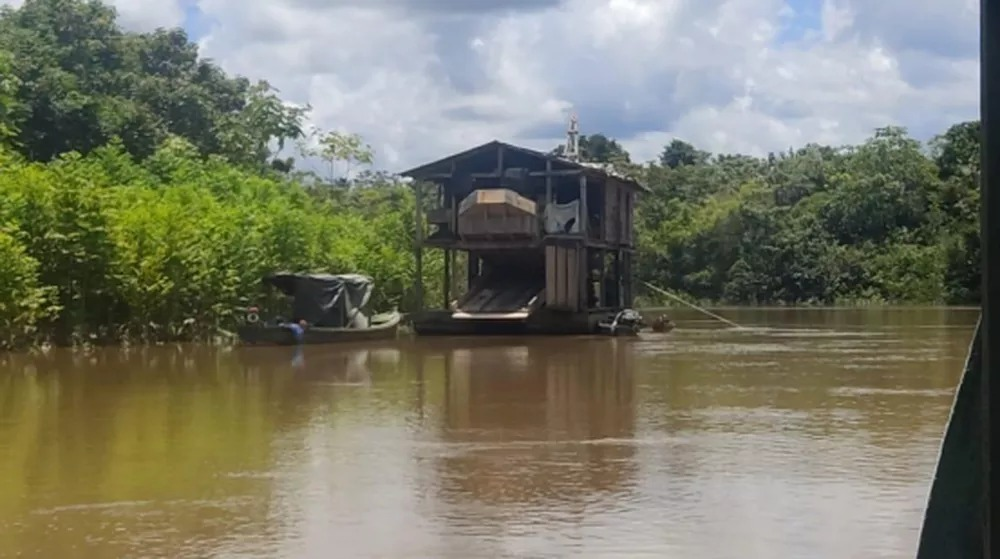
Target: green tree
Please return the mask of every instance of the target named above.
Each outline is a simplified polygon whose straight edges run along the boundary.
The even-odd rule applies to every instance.
[[[708,161],[709,153],[696,149],[693,145],[678,139],[674,139],[665,147],[660,156],[659,164],[674,169],[683,165],[694,165],[703,164]]]
[[[16,91],[20,83],[11,71],[12,63],[10,53],[0,50],[0,149],[19,134],[20,104],[16,96]]]
[[[202,155],[218,154],[237,164],[266,168],[286,141],[300,136],[306,107],[286,105],[266,82],[252,84],[244,78],[230,78],[215,65],[198,57],[197,48],[179,28],[142,34],[123,32],[117,24],[114,8],[93,0],[27,0],[21,8],[0,10],[0,50],[11,52],[10,76],[16,86],[14,97],[24,115],[16,138],[23,153],[33,160],[48,161],[70,151],[87,153],[117,137],[128,152],[141,158],[148,157],[169,136],[181,136],[193,144]]]
[[[591,135],[581,135],[578,140],[578,144],[581,160],[587,162],[613,164],[624,164],[631,163],[631,156],[617,141],[602,134],[595,134]],[[558,155],[566,154],[566,144],[560,144],[551,153]]]
[[[311,146],[309,141],[301,142],[300,150],[306,157],[316,157],[322,160],[328,167],[328,175],[327,179],[331,184],[336,182],[337,174],[336,170],[337,164],[344,164],[344,171],[342,177],[346,179],[350,178],[355,165],[371,165],[374,161],[374,150],[358,134],[335,131],[325,132],[319,129],[314,129],[310,135],[309,140],[315,141],[316,147]]]

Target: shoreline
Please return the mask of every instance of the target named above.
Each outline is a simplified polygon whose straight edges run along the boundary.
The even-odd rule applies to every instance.
[[[170,346],[195,345],[200,347],[231,348],[241,347],[236,334],[220,329],[220,334],[206,338],[196,337],[170,340],[133,341],[128,339],[116,341],[69,344],[54,344],[50,342],[36,342],[9,349],[0,349],[0,359],[5,356],[44,353],[55,350],[69,350],[86,352],[98,349],[110,349],[129,350]],[[907,311],[978,312],[981,308],[970,305],[936,305],[916,304],[910,305],[898,303],[889,305],[815,306],[802,305],[796,306],[746,306],[732,305],[706,306],[705,308],[715,311],[734,312],[746,311],[755,312],[804,311],[840,312],[859,311]],[[693,314],[698,312],[681,305],[652,307],[635,307],[641,314],[680,311]],[[398,339],[415,337],[409,324],[405,320],[400,326]]]

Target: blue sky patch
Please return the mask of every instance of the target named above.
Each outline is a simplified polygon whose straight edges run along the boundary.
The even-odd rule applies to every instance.
[[[786,5],[792,13],[782,19],[782,23],[775,42],[782,44],[803,40],[811,32],[819,32],[822,28],[822,6],[823,0],[786,0]]]
[[[184,10],[184,20],[181,25],[192,41],[198,41],[207,35],[211,28],[214,22],[200,10],[197,0],[187,0],[182,3]]]

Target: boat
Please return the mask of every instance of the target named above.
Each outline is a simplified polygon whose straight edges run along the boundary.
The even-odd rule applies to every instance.
[[[639,312],[632,309],[624,309],[613,315],[610,315],[604,320],[599,321],[597,325],[599,333],[612,336],[637,336],[644,326],[644,322],[643,318]]]
[[[658,333],[665,333],[671,331],[676,327],[672,320],[665,315],[661,315],[652,320],[652,331]]]
[[[291,317],[286,318],[278,317],[268,320],[261,320],[259,306],[246,307],[243,323],[236,332],[242,343],[250,345],[290,345],[323,344],[376,340],[395,339],[403,316],[397,310],[369,315],[364,314],[374,286],[373,278],[360,274],[301,274],[283,272],[263,277],[263,283],[292,299]]]

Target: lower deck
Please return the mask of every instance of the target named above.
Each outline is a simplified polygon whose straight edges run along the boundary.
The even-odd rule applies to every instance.
[[[557,311],[541,308],[525,318],[456,318],[451,310],[432,310],[415,313],[408,317],[416,334],[421,335],[584,335],[597,333],[599,322],[615,312],[611,309],[595,309],[577,312]]]

